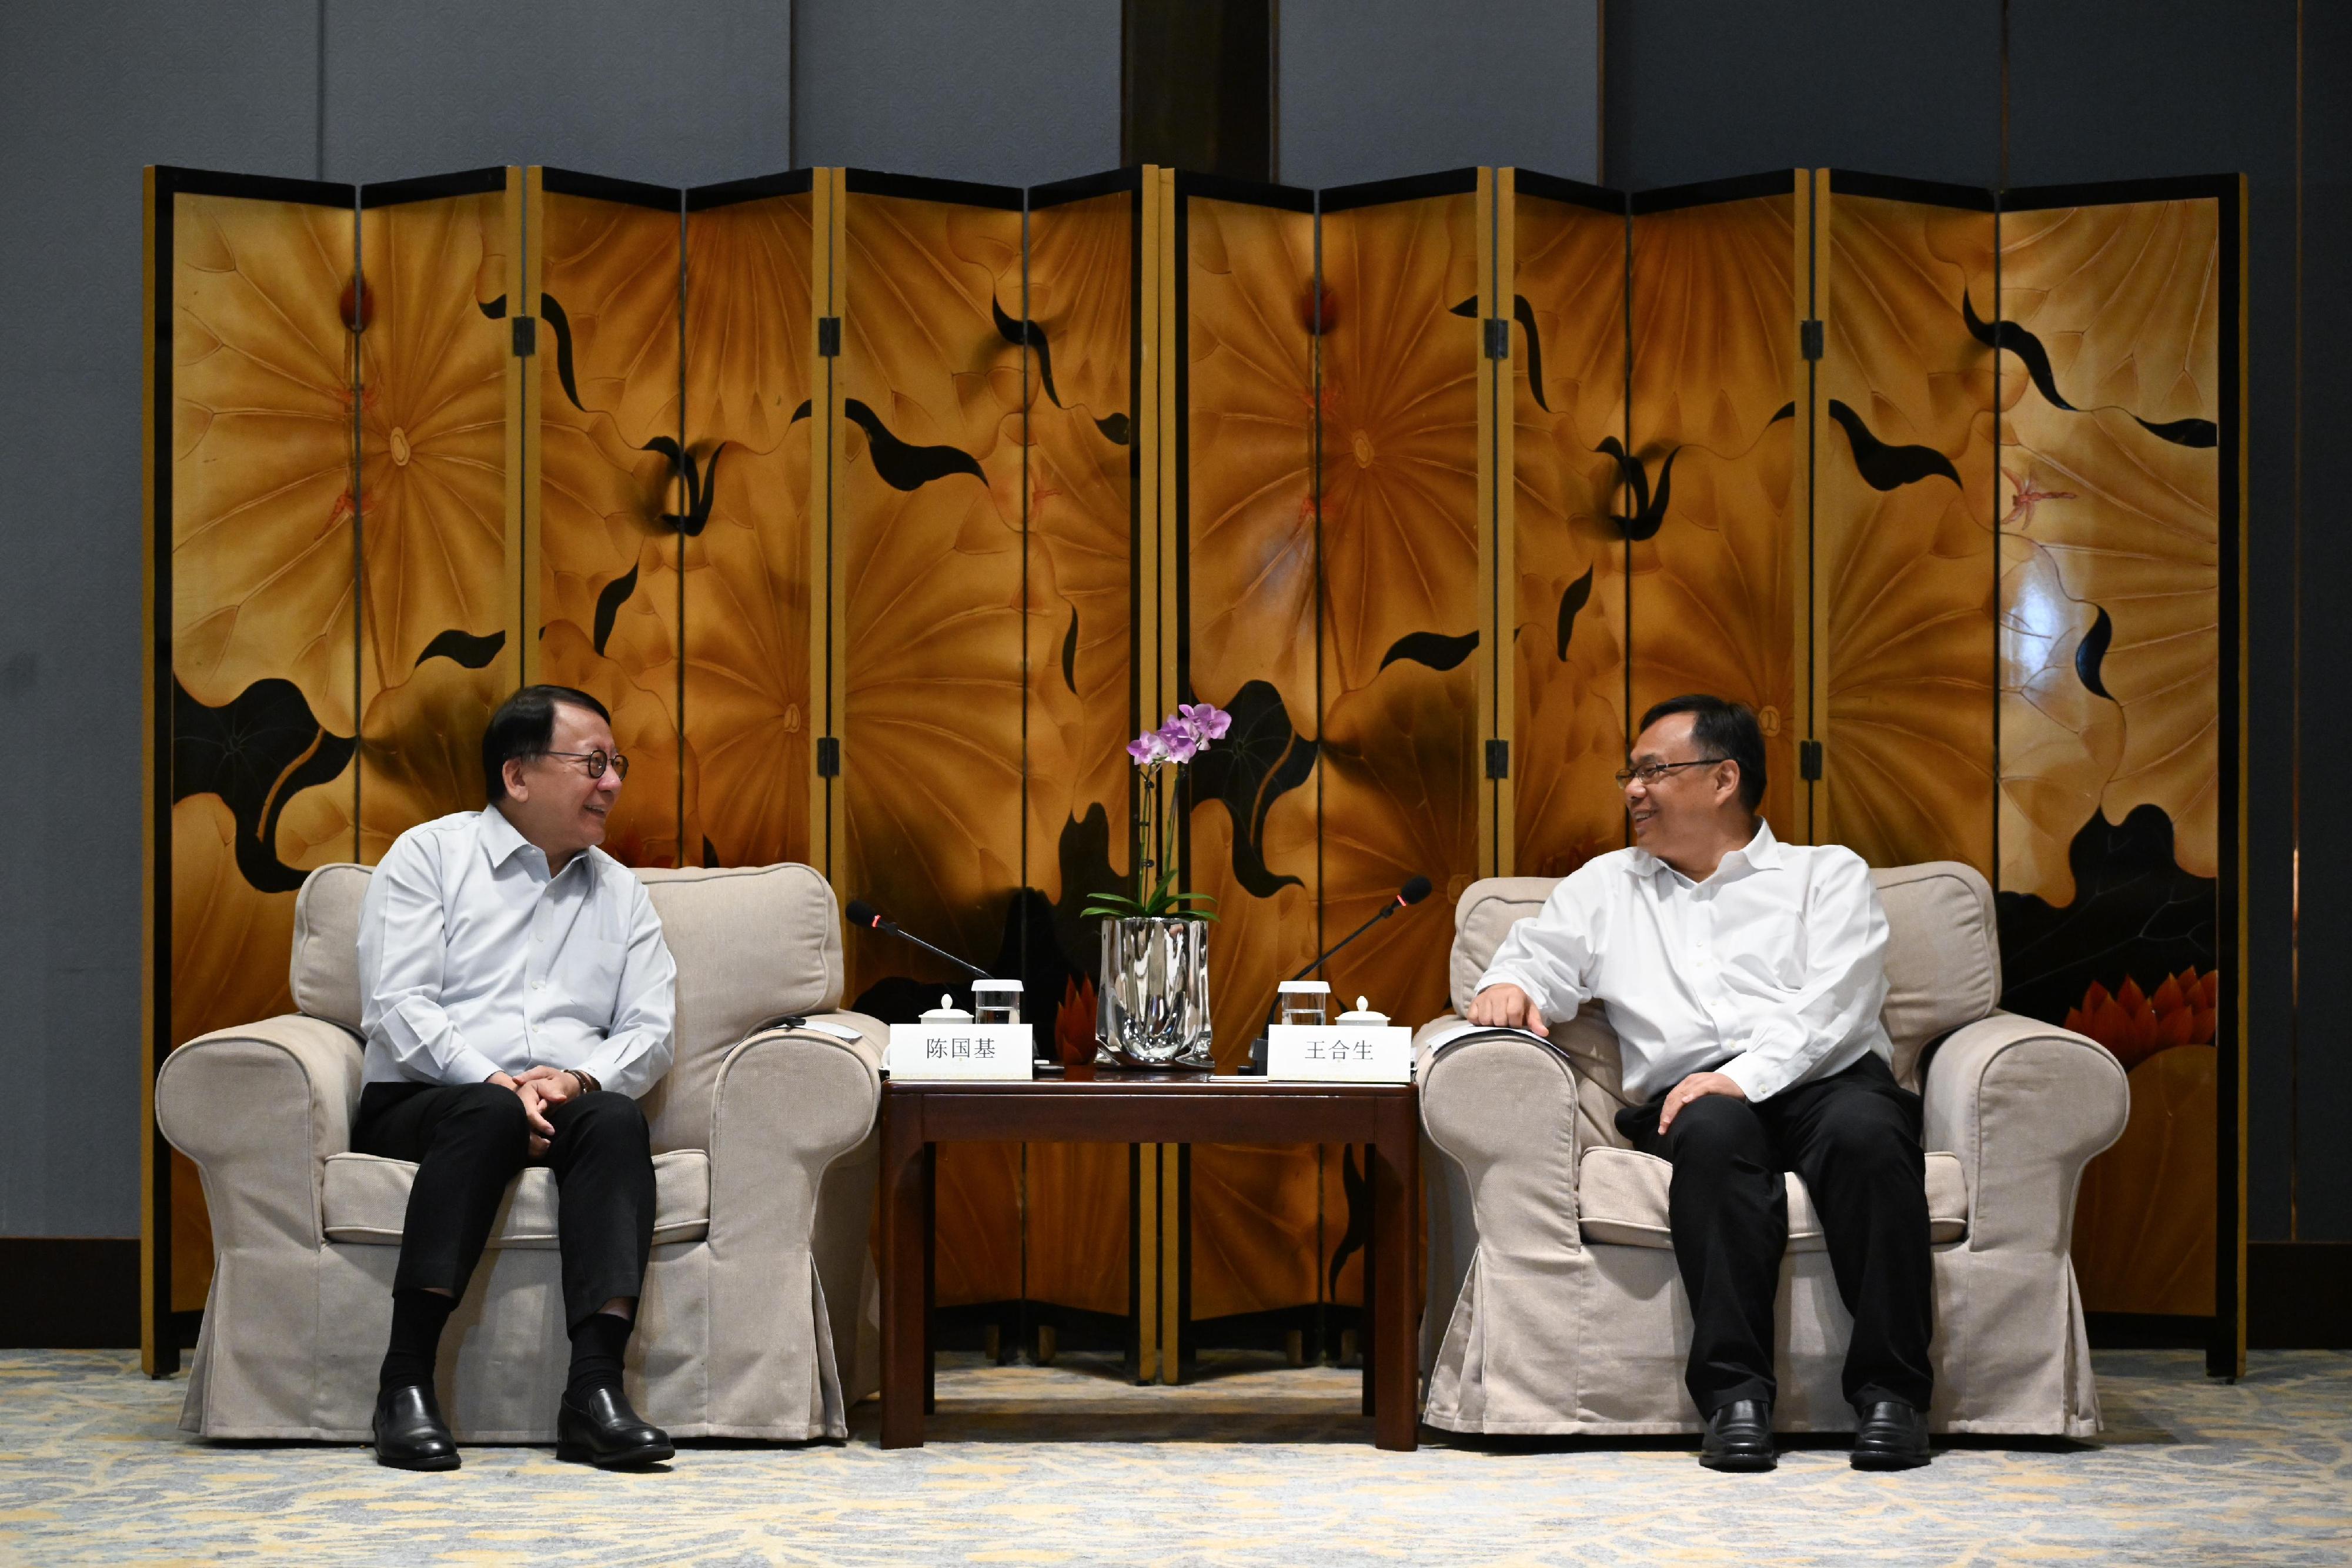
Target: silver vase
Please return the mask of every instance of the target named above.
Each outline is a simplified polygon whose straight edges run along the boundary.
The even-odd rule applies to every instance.
[[[1119,1063],[1135,1067],[1209,1070],[1213,1066],[1207,966],[1207,922],[1168,918],[1111,918],[1102,921],[1097,1036],[1099,1044]]]

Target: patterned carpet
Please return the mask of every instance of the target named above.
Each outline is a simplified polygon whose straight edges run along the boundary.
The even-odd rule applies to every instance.
[[[2208,1382],[2194,1354],[2103,1353],[2097,1365],[2110,1430],[2097,1445],[1944,1449],[1928,1470],[1890,1476],[1853,1473],[1835,1443],[1798,1449],[1769,1477],[1720,1477],[1700,1470],[1685,1446],[1430,1445],[1409,1456],[1373,1451],[1351,1374],[1228,1357],[1183,1389],[1134,1389],[1099,1360],[1071,1356],[1049,1370],[949,1359],[925,1449],[886,1453],[877,1448],[871,1403],[848,1445],[789,1449],[714,1445],[688,1447],[667,1473],[609,1475],[556,1463],[545,1448],[468,1448],[459,1473],[415,1477],[379,1469],[359,1448],[203,1446],[173,1430],[183,1384],[144,1380],[119,1353],[0,1352],[0,1561],[9,1564],[299,1563],[797,1564],[802,1563],[1990,1563],[2016,1562],[2344,1564],[2352,1553],[2352,1354],[2264,1354],[2239,1385]]]

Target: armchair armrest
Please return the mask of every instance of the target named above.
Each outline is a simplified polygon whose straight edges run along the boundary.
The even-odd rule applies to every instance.
[[[1964,1165],[1970,1207],[1968,1247],[1974,1251],[2022,1248],[2065,1253],[2069,1248],[2077,1186],[2084,1165],[2122,1135],[2129,1106],[2125,1071],[2111,1052],[2086,1037],[2039,1020],[1997,1012],[1952,1032],[1932,1053],[1923,1078],[1924,1146],[1956,1153]]]
[[[878,1113],[882,1047],[887,1027],[864,1016],[839,1012],[812,1020],[856,1030],[858,1037],[848,1040],[803,1025],[757,1030],[727,1051],[714,1083],[710,1147],[713,1236],[718,1235],[724,1206],[730,1224],[751,1218],[739,1206],[761,1209],[779,1218],[814,1204],[817,1186],[831,1163],[857,1147],[873,1132]]]
[[[359,1039],[338,1024],[303,1015],[290,1014],[198,1037],[168,1054],[160,1071],[155,1092],[156,1122],[167,1140],[199,1166],[216,1246],[225,1250],[263,1243],[270,1235],[290,1239],[313,1248],[321,1244],[320,1190],[326,1157],[350,1149],[352,1122],[361,1087],[362,1058]]]
[[[1501,1236],[1537,1250],[1580,1247],[1575,1197],[1576,1166],[1580,1142],[1577,1072],[1569,1054],[1557,1047],[1507,1036],[1473,1036],[1438,1046],[1433,1038],[1461,1021],[1450,1016],[1425,1026],[1416,1036],[1423,1128],[1430,1144],[1458,1168],[1466,1183],[1482,1245],[1494,1246]]]
[[[887,1027],[861,1014],[833,1013],[809,1019],[856,1031],[849,1040],[804,1025],[758,1030],[725,1053],[714,1083],[709,1148],[711,1184],[709,1241],[716,1263],[710,1278],[711,1417],[715,1427],[748,1436],[806,1419],[806,1436],[845,1436],[847,1406],[863,1391],[860,1315],[879,1150],[880,1070]]]

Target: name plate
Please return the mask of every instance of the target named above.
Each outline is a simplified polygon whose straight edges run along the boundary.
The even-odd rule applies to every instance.
[[[1399,1026],[1375,1027],[1273,1025],[1268,1030],[1268,1079],[1401,1083],[1412,1081],[1412,1030]]]
[[[1027,1024],[892,1024],[884,1068],[893,1079],[905,1081],[1032,1080],[1034,1032]]]

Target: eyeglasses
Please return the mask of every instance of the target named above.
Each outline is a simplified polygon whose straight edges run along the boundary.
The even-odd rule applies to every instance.
[[[1668,763],[1654,763],[1636,768],[1618,770],[1613,777],[1622,789],[1638,779],[1645,787],[1654,785],[1666,774],[1675,769],[1696,766],[1702,766],[1731,760],[1724,758],[1707,758],[1685,761]]]
[[[629,768],[629,759],[622,754],[606,752],[600,748],[585,753],[547,751],[538,754],[546,757],[580,760],[586,776],[593,780],[601,780],[608,768],[625,781]]]

